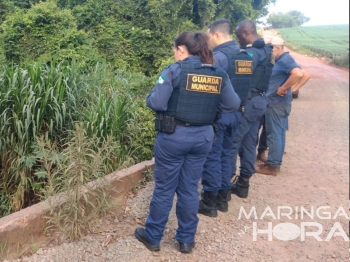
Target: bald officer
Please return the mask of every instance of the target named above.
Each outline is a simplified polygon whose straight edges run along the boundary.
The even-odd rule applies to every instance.
[[[255,24],[249,20],[244,20],[237,25],[235,33],[241,47],[244,47],[251,56],[253,60],[253,74],[250,86],[250,93],[245,108],[245,115],[241,120],[234,138],[231,156],[233,175],[236,175],[236,165],[238,153],[240,157],[240,173],[238,178],[231,188],[231,192],[241,198],[247,198],[249,189],[249,180],[255,172],[254,166],[256,158],[256,146],[260,119],[264,114],[267,108],[267,102],[265,94],[267,92],[274,63],[274,59],[271,45],[266,45],[263,39],[258,36]]]

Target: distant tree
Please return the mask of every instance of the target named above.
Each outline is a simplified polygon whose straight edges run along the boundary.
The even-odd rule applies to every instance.
[[[40,0],[10,0],[10,2],[11,2],[17,7],[24,9],[29,9],[31,6],[40,2]],[[45,0],[41,0],[41,2],[45,2]]]
[[[8,0],[0,0],[0,24],[4,21],[7,15],[14,11],[14,6],[12,2]]]
[[[90,49],[97,50],[100,58],[108,61],[116,66],[143,72],[152,75],[162,67],[164,62],[168,62],[172,57],[171,43],[176,35],[185,30],[206,30],[207,26],[217,18],[225,18],[231,21],[234,26],[244,19],[254,20],[267,15],[267,6],[277,0],[161,0],[105,0],[101,1],[91,0],[0,0],[0,17],[2,9],[1,3],[10,3],[16,7],[16,12],[3,11],[3,19],[5,19],[0,28],[0,52],[5,54],[6,60],[18,62],[26,58],[33,59],[47,57],[51,54],[59,57],[70,56],[83,56]]]
[[[39,60],[49,61],[52,59],[63,60],[76,59],[82,62],[93,58],[94,52],[91,46],[89,38],[87,34],[81,30],[77,30],[77,26],[71,13],[69,10],[62,10],[55,5],[49,2],[40,2],[25,12],[23,9],[18,9],[5,20],[2,25],[3,33],[0,38],[3,42],[5,58],[9,61],[13,61],[16,63],[24,62],[26,60],[33,61]]]
[[[235,27],[240,21],[246,19],[255,20],[268,14],[268,8],[269,4],[277,2],[274,0],[253,0],[249,1],[243,0],[213,0],[214,4],[216,5],[215,10],[215,18],[225,18],[231,21]],[[213,19],[208,19],[211,20]]]
[[[271,26],[274,28],[287,28],[296,26],[300,26],[310,20],[311,19],[307,17],[302,13],[299,11],[293,10],[284,14],[280,12],[278,13],[274,13],[269,16],[267,20],[267,23],[272,25]]]
[[[310,18],[305,16],[302,12],[295,10],[293,10],[286,13],[292,16],[294,21],[297,26],[300,26],[305,23],[311,20],[310,19]]]

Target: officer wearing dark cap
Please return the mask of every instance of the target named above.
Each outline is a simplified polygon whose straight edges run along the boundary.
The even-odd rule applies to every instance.
[[[230,181],[232,173],[232,168],[230,158],[234,134],[238,126],[242,112],[222,112],[214,125],[216,132],[212,148],[209,153],[203,169],[202,178],[203,192],[199,207],[198,213],[212,217],[217,217],[217,210],[224,212],[228,211],[228,202],[231,198],[231,185]],[[223,68],[228,74],[234,89],[241,99],[241,109],[243,109],[248,96],[249,87],[253,70],[252,59],[244,49],[240,49],[236,41],[233,40],[233,29],[231,23],[225,19],[220,19],[213,22],[208,28],[209,44],[213,49],[215,60],[215,65]]]
[[[237,25],[235,33],[241,47],[244,47],[251,56],[253,60],[253,74],[250,86],[250,93],[245,108],[245,115],[241,120],[234,138],[231,156],[233,176],[236,172],[237,155],[239,154],[240,158],[240,173],[238,178],[231,188],[231,192],[241,198],[246,198],[248,195],[250,177],[255,173],[256,147],[258,131],[260,119],[264,114],[267,108],[267,102],[265,94],[268,89],[274,63],[274,57],[272,53],[272,47],[270,44],[266,45],[263,39],[258,36],[255,24],[249,20],[244,20]]]
[[[233,89],[227,74],[223,69],[213,66],[214,60],[213,54],[208,45],[208,36],[204,33],[183,32],[174,40],[174,55],[177,62],[166,67],[161,74],[157,83],[147,98],[147,105],[156,112],[157,116],[155,123],[158,131],[154,150],[155,162],[154,176],[155,186],[148,216],[144,227],[138,227],[135,231],[135,237],[151,251],[159,251],[161,241],[172,205],[175,192],[177,196],[176,213],[178,221],[178,226],[175,238],[179,243],[179,250],[183,253],[190,253],[195,245],[195,235],[199,219],[197,215],[199,202],[198,185],[204,163],[213,143],[214,133],[212,125],[216,118],[217,112],[228,112],[237,111],[240,104],[240,99]]]

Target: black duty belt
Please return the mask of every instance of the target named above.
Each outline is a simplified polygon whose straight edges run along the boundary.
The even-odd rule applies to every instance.
[[[175,119],[175,124],[178,126],[187,126],[185,127],[189,126],[193,126],[193,124],[188,123],[181,121],[177,119]]]
[[[209,124],[193,124],[181,121],[177,119],[175,119],[175,122],[176,126],[183,126],[187,127],[192,126],[200,126],[211,125]]]

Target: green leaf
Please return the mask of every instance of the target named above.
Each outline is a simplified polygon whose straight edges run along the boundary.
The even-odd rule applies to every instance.
[[[34,174],[37,178],[42,179],[46,178],[47,174],[47,171],[43,168],[39,168],[38,170],[37,168]]]

